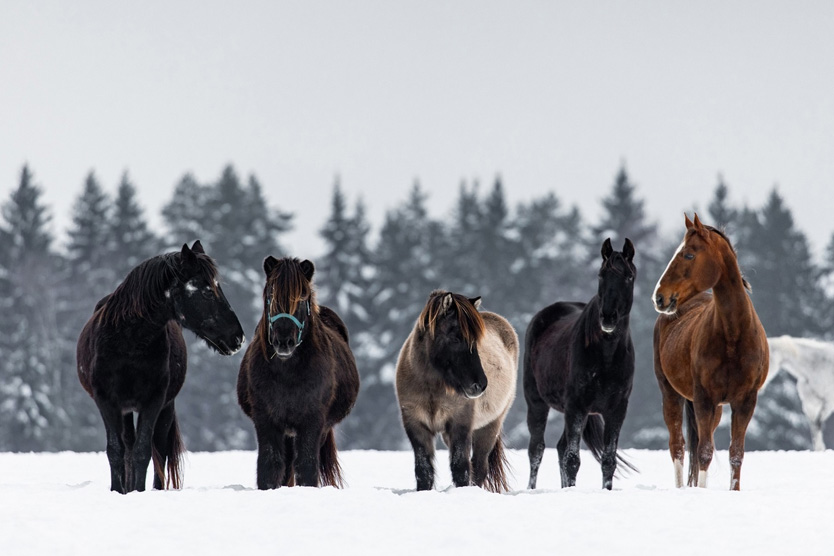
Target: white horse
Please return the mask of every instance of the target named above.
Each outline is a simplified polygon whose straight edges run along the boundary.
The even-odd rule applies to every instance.
[[[796,378],[798,395],[804,412],[809,421],[814,450],[820,451],[825,450],[823,435],[823,427],[826,420],[834,411],[834,344],[811,339],[782,336],[768,338],[770,353],[770,372],[762,389],[775,377],[779,370],[783,369]]]

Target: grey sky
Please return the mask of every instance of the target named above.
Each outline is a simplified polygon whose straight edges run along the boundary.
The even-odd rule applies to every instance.
[[[426,189],[435,215],[451,208],[461,179],[477,179],[487,187],[500,172],[513,204],[552,191],[593,219],[623,159],[650,212],[674,241],[682,234],[682,212],[694,205],[705,207],[721,172],[730,188],[732,200],[759,206],[776,184],[818,253],[834,232],[830,214],[834,192],[834,2],[395,2],[391,1],[201,2],[32,1],[4,2],[0,12],[0,193],[4,199],[17,183],[21,166],[28,161],[44,189],[60,231],[66,227],[70,205],[90,168],[111,192],[127,168],[153,223],[179,177],[190,170],[201,182],[216,179],[225,163],[233,162],[243,177],[254,171],[272,204],[296,214],[296,230],[287,242],[294,256],[319,255],[317,231],[328,214],[330,193],[337,173],[352,202],[361,193],[376,224],[385,210],[402,201],[416,177]]]

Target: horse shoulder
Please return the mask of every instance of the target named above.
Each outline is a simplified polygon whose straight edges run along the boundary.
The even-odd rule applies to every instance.
[[[482,312],[481,315],[487,329],[494,331],[500,340],[503,346],[515,356],[517,356],[519,351],[519,341],[518,336],[514,328],[507,319],[495,313],[487,312]]]
[[[342,319],[338,315],[335,311],[323,305],[319,305],[319,319],[326,327],[338,333],[343,338],[345,342],[349,343],[349,335],[348,330]]]

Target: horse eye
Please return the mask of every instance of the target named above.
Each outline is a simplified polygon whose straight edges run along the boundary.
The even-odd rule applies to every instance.
[[[686,260],[693,260],[695,257],[695,255],[691,253],[687,253],[683,255]]]
[[[214,293],[211,288],[211,287],[207,286],[206,287],[202,289],[202,296],[207,299],[210,299],[214,297]]]

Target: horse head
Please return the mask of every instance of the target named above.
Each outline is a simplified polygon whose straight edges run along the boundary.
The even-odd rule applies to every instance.
[[[726,272],[727,259],[730,255],[736,266],[735,252],[727,237],[721,231],[701,223],[696,213],[692,221],[685,215],[686,232],[682,241],[656,285],[652,298],[656,310],[663,314],[675,314],[679,306],[697,294],[712,289]],[[742,278],[743,288],[750,289],[749,283]]]
[[[183,245],[176,267],[177,278],[166,294],[172,301],[176,318],[182,326],[194,332],[212,348],[224,355],[232,355],[238,352],[246,338],[238,318],[232,309],[219,284],[215,265],[205,253],[199,239],[190,249],[187,244]]]
[[[264,261],[264,269],[267,279],[263,297],[264,303],[264,315],[261,322],[261,334],[272,348],[276,356],[283,361],[288,360],[294,353],[297,348],[309,334],[309,322],[315,309],[315,304],[312,283],[315,268],[313,263],[308,260],[300,261],[294,258],[277,259],[269,255]]]
[[[487,378],[482,365],[478,351],[478,343],[484,333],[485,328],[483,320],[478,312],[481,301],[479,297],[470,299],[458,294],[436,291],[431,294],[420,318],[420,327],[428,339],[428,356],[430,364],[440,373],[444,382],[456,392],[470,399],[481,397],[487,387]]]
[[[636,275],[636,268],[633,262],[635,251],[633,243],[626,237],[622,252],[615,252],[609,238],[604,241],[601,251],[602,261],[599,273],[598,297],[600,310],[600,327],[605,334],[611,334],[615,332],[621,319],[629,315],[632,307],[634,282]]]

